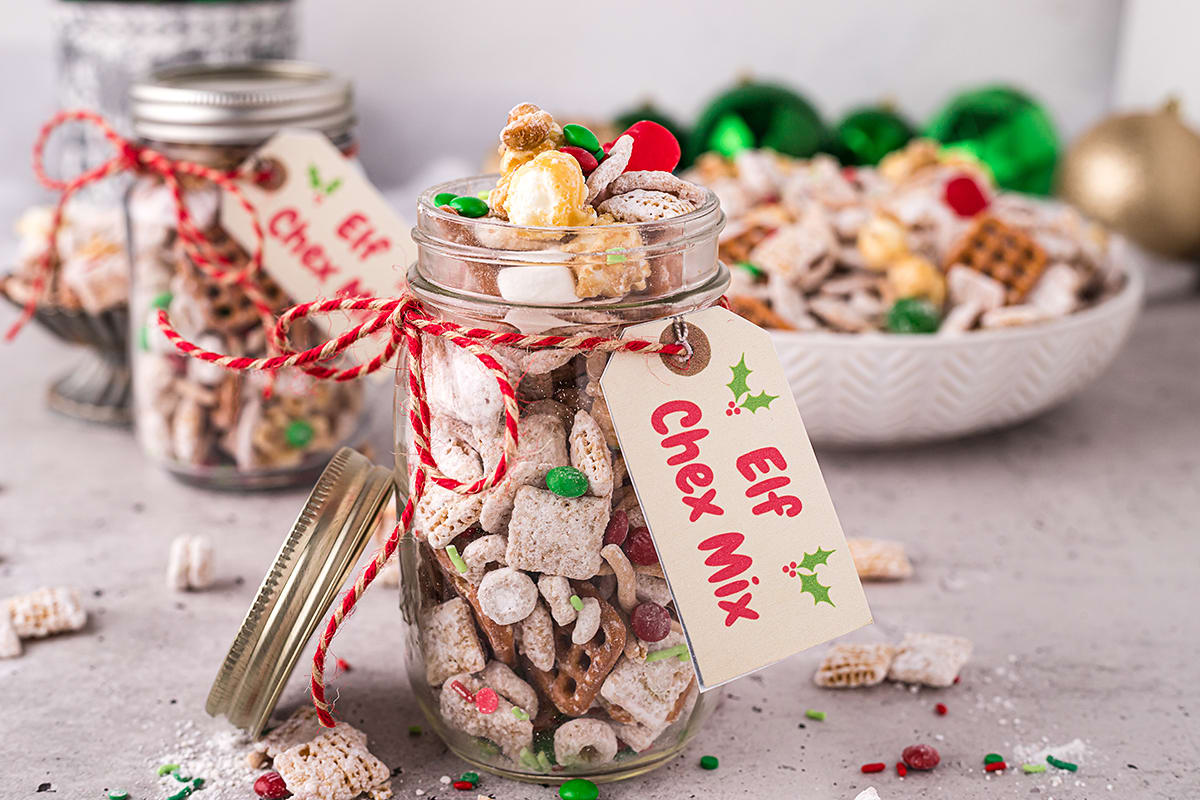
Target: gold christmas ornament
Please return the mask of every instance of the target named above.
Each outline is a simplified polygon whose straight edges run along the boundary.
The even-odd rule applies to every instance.
[[[1088,215],[1151,250],[1171,257],[1200,253],[1200,136],[1181,121],[1174,100],[1156,112],[1115,115],[1101,122],[1072,144],[1060,166],[1057,189],[1060,195]]]

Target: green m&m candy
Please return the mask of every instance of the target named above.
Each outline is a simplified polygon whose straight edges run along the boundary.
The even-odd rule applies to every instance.
[[[458,196],[451,192],[442,192],[434,196],[434,205],[438,207],[449,205]]]
[[[581,125],[572,123],[564,125],[562,129],[565,141],[567,145],[579,147],[593,154],[598,150],[602,152],[600,144],[595,134],[587,128]]]
[[[489,209],[488,203],[478,197],[472,196],[457,196],[447,204],[454,209],[462,216],[472,218],[476,218],[484,216],[488,213]]]
[[[584,473],[575,467],[567,466],[561,466],[550,469],[546,476],[546,487],[558,496],[572,498],[582,496],[588,490],[588,478]]]
[[[312,439],[314,435],[314,431],[312,425],[304,419],[297,419],[291,421],[287,426],[285,430],[285,440],[290,447],[298,449],[307,445]]]
[[[936,307],[928,301],[920,298],[910,297],[897,300],[887,314],[886,321],[888,330],[894,333],[924,334],[936,332],[940,323],[940,316]]]
[[[564,782],[559,788],[558,795],[563,800],[596,800],[599,796],[599,790],[596,784],[588,780],[577,778]]]

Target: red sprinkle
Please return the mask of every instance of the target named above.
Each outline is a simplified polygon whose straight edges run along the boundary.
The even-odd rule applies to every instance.
[[[1004,770],[1008,767],[1004,761],[998,761],[985,765],[985,772],[992,772]]]
[[[960,174],[949,180],[946,184],[944,190],[944,201],[958,216],[967,218],[972,217],[986,209],[990,202],[977,182],[970,176],[966,174]]]
[[[264,774],[257,778],[253,785],[253,791],[264,800],[279,800],[290,797],[291,793],[287,787],[283,777],[277,772],[272,771]]]
[[[476,706],[480,713],[485,714],[493,714],[498,708],[498,695],[493,689],[486,687],[476,692],[475,699]]]
[[[336,665],[338,669],[344,672],[348,672],[352,670],[351,666],[348,662],[341,658],[336,658]]]
[[[582,172],[586,175],[593,171],[598,165],[597,159],[589,152],[580,147],[567,145],[559,148],[559,151],[572,156],[579,162]]]
[[[455,690],[462,698],[468,701],[473,701],[474,698],[470,691],[459,681],[456,680],[451,682],[451,688]]]
[[[947,706],[943,703],[937,703],[935,706],[935,710],[938,715],[946,715],[948,711]]]
[[[657,564],[659,560],[651,535],[647,527],[641,526],[631,530],[624,544],[624,550],[632,563],[647,566]]]
[[[956,675],[953,682],[956,685],[960,683],[961,677],[957,675]]]
[[[937,766],[940,761],[940,756],[937,750],[928,744],[916,744],[906,747],[902,752],[903,761],[911,768],[918,770],[930,770]]]
[[[907,777],[907,769],[906,765],[902,762],[897,762],[895,766],[898,777]]]
[[[612,544],[622,545],[626,539],[629,533],[629,524],[627,512],[622,509],[618,509],[612,512],[606,528],[603,541],[605,545]]]
[[[475,789],[475,784],[469,781],[463,780],[453,781],[452,785],[456,790],[465,791]]]
[[[884,771],[886,768],[886,764],[882,762],[863,764],[860,769],[862,773],[876,773]]]

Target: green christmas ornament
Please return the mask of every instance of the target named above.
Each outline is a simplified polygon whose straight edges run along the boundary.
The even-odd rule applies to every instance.
[[[846,115],[833,129],[830,151],[845,165],[856,166],[864,165],[875,166],[886,155],[905,146],[915,135],[915,129],[904,117],[885,107],[870,107],[855,110]]]
[[[756,139],[754,133],[740,115],[733,113],[728,113],[718,121],[708,140],[710,150],[719,153],[728,158],[732,158],[742,151],[754,148]]]
[[[1009,87],[997,86],[968,91],[957,96],[936,115],[926,128],[926,135],[947,146],[970,153],[990,169],[997,184],[1005,189],[1039,195],[1050,194],[1059,150],[1058,135],[1047,112],[1027,95]]]
[[[729,120],[731,116],[739,119],[755,138],[751,146],[769,148],[784,154],[802,158],[810,156],[819,150],[825,136],[824,126],[815,108],[803,97],[790,89],[778,85],[746,82],[717,96],[703,111],[689,139],[689,145],[685,151],[685,163],[692,163],[701,153],[718,149],[718,142],[726,142],[731,130],[742,127]]]

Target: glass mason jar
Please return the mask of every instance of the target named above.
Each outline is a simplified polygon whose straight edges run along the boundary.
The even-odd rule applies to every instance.
[[[657,555],[638,554],[632,563],[621,548],[600,556],[607,531],[614,539],[645,526],[598,383],[608,358],[607,354],[491,347],[516,383],[520,409],[518,451],[502,483],[480,495],[460,495],[427,482],[411,535],[399,545],[403,607],[409,626],[407,657],[411,685],[430,722],[457,755],[482,769],[540,783],[579,777],[611,781],[653,769],[681,751],[719,701],[717,693],[698,695],[692,664],[677,658],[646,659],[647,654],[684,643]],[[496,185],[493,175],[433,187],[420,197],[414,238],[420,253],[408,276],[410,290],[434,316],[465,325],[530,334],[619,336],[623,327],[709,307],[722,296],[730,277],[717,257],[717,236],[725,221],[715,197],[690,214],[656,222],[576,228],[524,228],[483,218],[466,219],[434,205],[438,193],[472,196]],[[492,473],[503,448],[503,408],[497,382],[472,355],[441,338],[425,335],[422,342],[422,367],[431,417],[431,446],[442,472],[468,482]],[[397,373],[396,478],[402,497],[418,462],[408,421],[407,370],[403,361]],[[561,496],[547,488],[550,468],[581,465],[589,480],[582,496]],[[646,600],[666,608],[657,632],[632,622],[631,610]],[[481,715],[474,704],[485,687],[495,690],[498,710]],[[627,551],[633,541],[650,542],[645,532],[625,537]]]
[[[132,273],[130,311],[134,417],[139,440],[145,452],[183,480],[212,487],[244,489],[310,484],[338,447],[358,435],[365,420],[361,383],[338,384],[314,380],[298,372],[281,373],[270,380],[263,374],[233,372],[179,355],[159,330],[154,319],[159,309],[166,309],[181,335],[209,350],[248,357],[268,356],[264,323],[249,297],[238,285],[213,281],[194,264],[178,235],[173,193],[156,174],[141,175],[125,196]],[[298,62],[264,61],[228,66],[186,66],[160,71],[131,89],[133,124],[141,143],[173,158],[231,171],[282,127],[322,130],[349,158],[354,153],[352,88],[348,82],[320,68]],[[250,255],[223,230],[220,218],[220,190],[209,182],[186,177],[181,181],[189,213],[217,252],[227,257],[235,270],[246,266]],[[263,270],[256,279],[275,314],[295,303]],[[302,345],[320,332],[302,326],[293,340]]]

